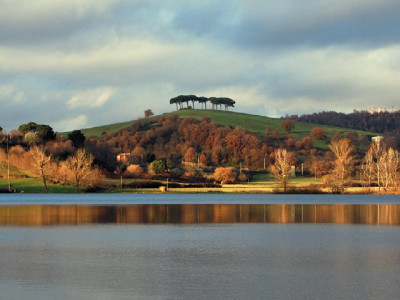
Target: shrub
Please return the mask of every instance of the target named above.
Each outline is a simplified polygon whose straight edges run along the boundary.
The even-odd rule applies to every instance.
[[[159,160],[157,160],[152,162],[151,165],[151,169],[156,173],[164,173],[167,169],[167,165],[165,160],[163,159]]]
[[[141,166],[139,165],[132,164],[128,166],[126,170],[127,175],[131,175],[135,177],[139,177],[143,172],[143,170]]]
[[[214,175],[213,176],[215,180],[220,182],[223,184],[228,183],[232,183],[236,182],[236,172],[232,169],[234,168],[229,168],[219,167],[214,171]]]

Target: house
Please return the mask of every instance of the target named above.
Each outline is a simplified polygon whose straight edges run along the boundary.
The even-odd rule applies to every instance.
[[[117,163],[122,163],[128,165],[133,164],[137,164],[141,163],[141,157],[140,155],[136,155],[129,153],[121,153],[119,154],[118,154],[116,159]]]
[[[123,163],[128,165],[129,163],[130,165],[131,155],[130,153],[121,153],[117,155],[117,163]]]
[[[383,140],[383,136],[375,136],[371,138],[372,142],[374,142],[376,144],[381,143]]]

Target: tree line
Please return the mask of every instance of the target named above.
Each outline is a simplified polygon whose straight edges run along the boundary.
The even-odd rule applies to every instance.
[[[42,180],[44,192],[48,192],[48,182],[68,184],[75,186],[77,193],[82,186],[87,186],[99,182],[100,176],[100,168],[95,162],[95,157],[91,154],[90,147],[90,143],[85,142],[86,139],[79,129],[68,134],[68,138],[62,138],[60,134],[56,134],[49,125],[37,124],[33,122],[24,124],[20,125],[17,130],[12,130],[9,134],[0,129],[0,169],[4,170],[5,165],[4,162],[10,163],[13,171],[13,176],[24,177],[32,175],[36,175]]]
[[[207,109],[207,102],[210,102],[213,110],[218,110],[216,109],[222,110],[223,106],[225,111],[228,111],[229,107],[234,107],[236,102],[230,98],[224,97],[209,97],[211,98],[203,97],[199,97],[195,95],[180,95],[170,99],[170,104],[175,104],[177,110],[187,108],[185,109],[195,108],[195,102],[201,104],[202,109]],[[193,104],[190,107],[189,103]],[[186,108],[185,104],[186,102]]]
[[[67,138],[56,134],[43,134],[44,130],[40,130],[32,122],[19,126],[20,131],[15,130],[2,136],[0,151],[0,167],[8,159],[14,167],[36,175],[42,179],[45,191],[48,181],[75,185],[77,190],[81,187],[100,182],[100,177],[122,175],[134,178],[150,179],[163,174],[183,180],[213,180],[223,183],[246,181],[251,175],[253,170],[268,172],[281,182],[283,191],[287,190],[287,181],[295,167],[297,173],[304,171],[304,175],[319,178],[332,192],[343,193],[347,187],[357,183],[369,188],[375,186],[383,190],[398,189],[399,178],[398,174],[400,161],[397,149],[385,143],[372,143],[366,151],[363,145],[369,142],[365,136],[360,136],[355,132],[342,133],[338,132],[328,139],[323,129],[315,127],[310,130],[310,135],[300,139],[291,133],[297,124],[292,120],[281,120],[281,131],[267,127],[263,136],[245,130],[241,127],[221,126],[214,123],[206,116],[199,120],[188,118],[181,119],[177,114],[143,122],[139,120],[132,126],[113,133],[104,134],[98,138],[87,138],[78,130],[69,133]],[[316,141],[328,144],[329,151],[313,147]],[[130,160],[117,162],[116,158],[121,152]],[[50,126],[44,125],[48,132],[53,132]],[[7,153],[6,141],[10,148]]]
[[[355,110],[351,113],[343,113],[332,111],[326,111],[310,114],[304,114],[300,116],[296,115],[286,116],[285,119],[291,119],[295,121],[313,123],[335,126],[379,133],[395,137],[400,138],[400,111],[392,111],[394,112],[384,111],[379,112],[359,111]]]

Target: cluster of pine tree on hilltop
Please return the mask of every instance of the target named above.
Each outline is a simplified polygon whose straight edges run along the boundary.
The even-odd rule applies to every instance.
[[[193,118],[180,118],[176,113],[165,116],[149,118],[136,121],[132,126],[96,137],[85,137],[80,130],[73,131],[66,137],[54,133],[50,126],[33,123],[22,124],[18,129],[2,136],[0,152],[0,171],[5,177],[4,166],[8,160],[15,170],[14,176],[26,176],[22,174],[35,174],[42,179],[45,187],[47,182],[75,185],[77,190],[83,186],[101,186],[101,177],[117,177],[149,179],[167,179],[179,182],[193,182],[206,184],[246,182],[257,172],[268,172],[280,181],[285,190],[287,178],[292,174],[294,165],[296,172],[312,177],[323,178],[322,182],[334,192],[344,192],[345,187],[356,184],[362,184],[369,187],[378,186],[385,190],[398,188],[399,180],[398,172],[400,164],[399,153],[395,145],[389,139],[376,143],[371,143],[369,137],[361,135],[354,131],[344,133],[338,132],[328,136],[323,128],[316,126],[310,129],[309,134],[301,138],[292,133],[296,127],[296,122],[292,120],[281,120],[280,129],[267,126],[263,135],[248,131],[239,126],[223,126],[213,123],[210,117],[204,116],[200,121]]]
[[[221,110],[223,105],[226,112],[230,107],[234,107],[235,101],[230,98],[224,97],[209,97],[211,98],[203,97],[198,97],[195,95],[180,95],[178,96],[170,99],[170,104],[176,104],[176,109],[184,109],[184,103],[186,103],[186,109],[194,109],[195,107],[195,102],[197,102],[201,104],[202,108],[207,109],[207,102],[210,102],[212,106],[212,109],[218,109],[218,105],[220,110]],[[192,106],[189,106],[190,101],[192,104]]]

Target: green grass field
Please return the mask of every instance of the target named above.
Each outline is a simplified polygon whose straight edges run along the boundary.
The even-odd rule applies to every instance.
[[[36,178],[12,179],[10,180],[12,187],[17,188],[17,192],[32,193],[42,193],[44,192],[42,180]],[[49,193],[75,193],[75,187],[71,186],[51,184],[48,184],[48,189]],[[8,189],[8,183],[7,179],[0,179],[0,189]]]

